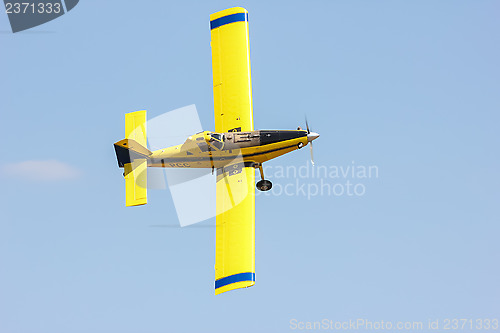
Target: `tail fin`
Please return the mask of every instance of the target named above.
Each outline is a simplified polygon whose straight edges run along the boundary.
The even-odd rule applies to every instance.
[[[119,167],[124,167],[124,174],[126,186],[126,206],[133,206],[147,204],[147,160],[151,153],[146,147],[147,134],[146,127],[146,111],[137,111],[125,115],[125,139],[119,141],[114,144],[115,150],[117,156]]]
[[[142,159],[146,159],[153,153],[147,149],[134,140],[130,139],[124,139],[119,141],[114,144],[115,151],[119,167],[125,167],[126,164],[130,164],[134,161]]]

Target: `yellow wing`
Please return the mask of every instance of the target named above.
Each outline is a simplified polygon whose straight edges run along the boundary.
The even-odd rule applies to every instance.
[[[248,12],[243,8],[236,7],[228,9],[210,15],[213,80],[215,125],[215,132],[253,131],[253,110],[250,69],[248,22]]]
[[[253,167],[243,167],[243,163],[225,167],[224,171],[218,170],[216,187],[217,203],[216,232],[215,289],[215,295],[231,290],[248,287],[254,285],[255,277],[255,193],[254,189],[255,171]]]
[[[255,282],[255,195],[254,187],[255,169],[246,167],[241,162],[218,170],[216,189],[217,201],[216,234],[215,293],[219,294],[226,291],[252,286]],[[243,8],[238,7],[227,9],[210,15],[214,100],[215,132],[236,132],[253,130],[253,112],[250,67],[248,23],[248,12]]]

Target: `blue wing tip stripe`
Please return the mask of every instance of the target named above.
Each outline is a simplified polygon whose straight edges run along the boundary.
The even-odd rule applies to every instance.
[[[233,14],[221,17],[212,21],[210,21],[210,25],[211,29],[212,30],[221,26],[232,23],[237,22],[248,21],[248,13],[235,13],[237,14]]]
[[[247,273],[241,273],[232,275],[225,277],[222,278],[215,281],[215,289],[217,289],[230,284],[238,282],[247,281],[255,281],[255,273],[249,272],[245,272]]]

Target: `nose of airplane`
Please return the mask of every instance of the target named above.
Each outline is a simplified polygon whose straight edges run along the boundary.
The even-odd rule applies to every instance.
[[[307,134],[308,143],[309,142],[311,142],[316,139],[320,136],[319,134],[314,132],[311,132]]]

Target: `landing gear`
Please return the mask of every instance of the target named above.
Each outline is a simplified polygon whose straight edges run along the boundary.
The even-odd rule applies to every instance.
[[[258,165],[258,166],[260,173],[262,179],[258,182],[257,181],[256,187],[261,191],[267,191],[271,189],[272,187],[272,182],[268,180],[264,179],[264,174],[263,169],[261,164]]]
[[[259,180],[261,181],[257,182],[256,187],[261,191],[267,191],[271,189],[272,188],[272,184],[271,181],[267,180]]]

